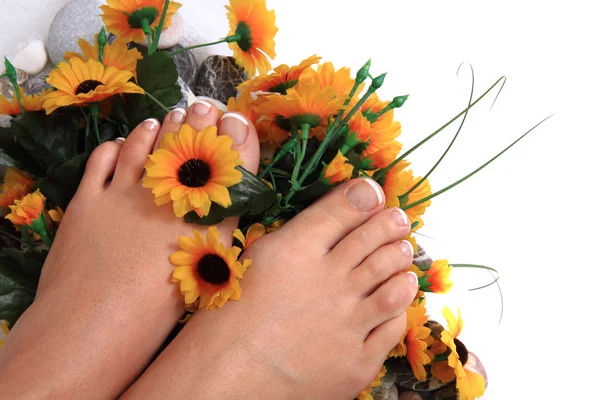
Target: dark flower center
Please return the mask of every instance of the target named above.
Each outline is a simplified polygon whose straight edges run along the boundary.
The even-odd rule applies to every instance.
[[[130,14],[125,12],[128,18],[128,22],[131,28],[142,29],[143,27],[142,22],[145,18],[150,26],[158,17],[158,10],[154,7],[144,7],[137,10]]]
[[[75,93],[76,95],[81,94],[85,94],[96,89],[98,86],[103,85],[103,83],[95,80],[86,80],[82,82],[78,85],[78,86]]]
[[[468,351],[466,347],[460,340],[455,338],[454,341],[459,359],[463,365],[467,363],[468,357]]]
[[[208,254],[203,256],[197,265],[198,271],[202,279],[207,282],[214,285],[220,285],[228,281],[230,276],[230,271],[228,265],[223,258],[216,254]]]
[[[188,187],[196,188],[204,186],[210,178],[210,166],[205,161],[198,159],[190,159],[180,166],[178,170],[178,179],[180,183]]]
[[[242,51],[247,52],[252,48],[252,37],[250,28],[248,24],[243,21],[239,21],[236,29],[235,34],[240,36],[240,40],[237,40],[238,45]]]

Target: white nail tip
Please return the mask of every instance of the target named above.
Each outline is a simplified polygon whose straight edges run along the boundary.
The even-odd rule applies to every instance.
[[[401,241],[405,243],[406,243],[410,251],[411,255],[411,259],[414,258],[414,250],[412,245],[409,241],[405,240]]]
[[[158,121],[156,119],[152,118],[145,120],[144,123],[148,122],[152,125],[150,126],[152,127],[146,128],[152,130],[156,128],[158,125]]]
[[[221,121],[222,121],[227,118],[234,118],[240,121],[245,125],[248,126],[248,121],[242,116],[238,114],[234,113],[226,113],[221,117]]]
[[[125,142],[126,140],[127,139],[122,137],[118,137],[114,140],[116,141],[120,141]]]
[[[406,274],[412,274],[414,277],[414,281],[417,282],[417,285],[419,281],[417,276],[415,272],[411,271],[407,271]]]
[[[365,179],[365,180],[374,190],[377,194],[378,202],[379,205],[383,203],[383,194],[382,194],[380,186],[373,180],[369,178]]]
[[[213,108],[212,107],[212,104],[206,101],[202,100],[198,100],[198,101],[195,102],[198,103],[199,103],[205,106],[209,109]]]
[[[174,112],[179,112],[183,114],[185,116],[187,115],[187,111],[185,109],[181,108],[177,108],[172,111]]]

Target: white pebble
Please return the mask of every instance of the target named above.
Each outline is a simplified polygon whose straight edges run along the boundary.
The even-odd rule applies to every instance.
[[[165,49],[170,48],[178,44],[181,39],[183,35],[184,29],[184,25],[182,17],[177,13],[173,16],[171,25],[165,30],[161,34],[160,41],[159,39],[158,49]],[[143,41],[139,42],[135,42],[143,46],[147,46],[147,41]]]
[[[31,42],[16,55],[8,58],[15,68],[23,70],[29,75],[35,75],[42,71],[48,62],[48,56],[43,42],[39,40],[36,40]]]

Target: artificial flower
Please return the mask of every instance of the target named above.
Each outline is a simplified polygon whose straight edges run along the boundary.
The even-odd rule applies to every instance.
[[[349,179],[352,177],[353,167],[352,165],[348,163],[348,160],[339,149],[337,154],[334,158],[327,166],[325,169],[323,177],[325,181],[329,184],[333,184],[341,182]]]
[[[16,184],[20,184],[29,189],[33,186],[33,181],[26,172],[22,171],[15,167],[8,167],[5,173],[3,181],[3,185],[12,186]]]
[[[25,226],[32,226],[42,215],[44,211],[45,201],[46,200],[42,193],[38,190],[25,196],[20,200],[16,200],[14,204],[9,206],[11,211],[5,218],[10,220],[16,227]]]
[[[346,67],[340,68],[337,72],[331,62],[326,62],[318,66],[316,70],[310,68],[305,70],[301,77],[302,80],[306,80],[318,83],[321,88],[331,87],[335,88],[340,95],[344,95],[346,100],[355,84],[355,80],[351,76],[350,69]],[[356,95],[362,91],[363,84],[361,84],[354,94]]]
[[[56,209],[51,209],[48,213],[53,222],[58,226],[59,226],[64,216],[64,210],[60,207],[57,206]]]
[[[43,109],[43,102],[47,94],[53,90],[51,89],[46,89],[38,94],[33,94],[25,96],[22,89],[19,88],[21,95],[21,103],[25,111],[28,112],[38,111]],[[6,97],[0,95],[0,115],[8,115],[15,116],[21,113],[21,109],[18,102],[17,96],[13,96],[12,100],[9,101]]]
[[[381,379],[385,375],[387,371],[385,367],[386,366],[382,366],[379,373],[378,374],[368,387],[366,388],[358,394],[356,398],[359,400],[373,400],[373,396],[371,394],[372,389],[376,387],[378,387],[382,384]]]
[[[58,90],[46,95],[43,105],[48,115],[60,107],[88,104],[98,102],[115,95],[123,93],[131,93],[144,94],[144,89],[129,81],[133,75],[128,71],[121,71],[113,67],[106,67],[97,60],[91,59],[84,63],[80,58],[73,58],[66,62],[61,62],[49,75],[47,82]]]
[[[420,381],[426,380],[427,374],[423,365],[429,364],[433,358],[433,354],[427,348],[434,342],[430,335],[431,330],[425,326],[428,320],[425,307],[425,301],[413,303],[406,311],[407,319],[406,331],[396,347],[389,354],[390,357],[407,357],[412,369],[414,376]]]
[[[178,133],[166,133],[160,144],[160,148],[150,155],[145,165],[147,173],[143,180],[144,187],[153,189],[156,205],[162,205],[172,201],[174,210],[177,217],[182,217],[190,211],[194,211],[201,217],[208,215],[212,202],[216,203],[225,208],[230,206],[232,202],[227,188],[242,181],[242,173],[235,167],[242,164],[237,151],[232,150],[233,139],[226,135],[217,136],[217,126],[210,126],[199,132],[195,131],[190,125],[184,124]]]
[[[242,263],[237,260],[241,250],[238,246],[226,249],[220,241],[220,233],[216,227],[210,226],[205,238],[199,231],[195,230],[192,238],[180,236],[178,242],[181,249],[170,256],[170,262],[176,267],[173,273],[173,282],[179,283],[186,305],[195,304],[198,299],[198,308],[213,309],[217,307],[221,308],[228,300],[239,300],[241,293],[239,281],[252,262],[248,259]]]
[[[238,35],[239,39],[228,44],[237,63],[245,70],[249,77],[253,77],[258,69],[259,74],[265,74],[272,68],[267,56],[272,59],[276,57],[274,37],[278,30],[275,24],[275,12],[267,9],[265,0],[230,0],[230,5],[226,6],[230,29],[229,36]]]
[[[449,277],[452,267],[448,265],[448,260],[435,260],[424,273],[424,274],[419,280],[420,288],[427,292],[439,293],[444,294],[449,292],[453,285]]]
[[[421,177],[414,177],[413,173],[408,167],[408,162],[401,161],[387,172],[383,186],[386,197],[386,207],[402,207],[411,220],[411,224],[417,222],[415,229],[421,228],[424,223],[421,217],[431,203],[431,199],[407,209],[403,207],[412,204],[425,198],[431,194],[431,187],[427,178],[414,190],[407,194],[415,185],[421,181]]]
[[[383,114],[379,115],[388,105],[390,101],[380,101],[376,93],[373,93],[361,107],[362,114],[371,122],[371,135],[368,146],[365,150],[365,155],[371,154],[377,151],[388,148],[391,146],[395,146],[394,150],[397,154],[401,149],[401,144],[396,140],[401,133],[401,126],[400,122],[394,120],[394,114],[393,110],[389,110]]]
[[[128,71],[134,73],[137,67],[137,62],[143,58],[141,52],[134,48],[128,50],[128,43],[123,38],[119,37],[111,44],[105,45],[101,62],[106,67],[114,67],[119,70],[124,71]],[[96,40],[93,45],[84,39],[79,39],[78,44],[82,51],[83,55],[73,52],[66,52],[63,59],[68,60],[72,58],[78,58],[85,62],[89,59],[99,60],[99,46]]]
[[[274,72],[268,75],[260,75],[241,84],[238,88],[239,90],[251,92],[274,92],[286,95],[288,90],[297,84],[301,75],[306,69],[320,61],[321,57],[314,55],[302,61],[299,65],[290,67],[288,65],[284,64],[274,68]]]
[[[107,0],[107,4],[100,7],[103,11],[102,18],[107,30],[126,42],[136,41],[137,42],[143,42],[147,39],[143,29],[143,20],[147,21],[149,28],[154,28],[158,26],[163,12],[166,0]],[[167,10],[166,17],[164,22],[163,29],[167,29],[171,24],[173,16],[181,6],[181,4],[173,1],[171,1]]]
[[[311,127],[316,127],[333,115],[337,114],[340,109],[344,108],[345,97],[339,95],[337,91],[334,87],[321,88],[318,84],[304,81],[300,81],[297,85],[288,90],[287,95],[274,94],[266,96],[265,101],[258,106],[258,112],[263,114],[270,115],[277,119],[277,117],[282,118],[286,121],[299,127],[303,124],[307,124]]]
[[[240,229],[236,229],[232,235],[239,240],[242,244],[244,251],[248,248],[255,242],[259,239],[266,234],[266,230],[265,226],[259,223],[254,223],[256,224],[251,225],[248,230],[246,236],[244,236]]]
[[[448,307],[444,307],[442,313],[447,322],[447,329],[441,333],[441,342],[447,346],[448,357],[446,361],[433,362],[431,369],[432,375],[444,382],[449,382],[453,376],[456,378],[456,387],[459,393],[459,400],[473,400],[485,393],[485,381],[482,375],[463,367],[467,361],[469,353],[464,344],[458,339],[463,327],[463,321],[460,314],[460,310],[458,310],[458,318],[455,317]]]
[[[15,200],[21,200],[26,195],[30,193],[34,182],[31,179],[25,172],[13,167],[8,167],[3,180],[3,183],[0,189],[0,209],[5,209],[14,204]]]
[[[0,322],[0,348],[1,350],[3,346],[5,341],[6,340],[9,333],[9,322],[4,320]]]

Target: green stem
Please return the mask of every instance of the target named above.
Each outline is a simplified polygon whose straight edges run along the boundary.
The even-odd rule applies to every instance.
[[[15,236],[3,231],[0,231],[0,234],[2,234],[16,241],[25,246],[32,251],[36,252],[40,252],[37,249],[30,244],[26,242]]]
[[[44,244],[49,248],[51,248],[53,242],[52,240],[46,232],[42,232],[44,233],[38,233]]]
[[[287,171],[281,169],[275,168],[271,168],[270,171],[276,174],[280,175],[284,177],[291,178],[291,173],[290,173]]]
[[[240,39],[240,35],[234,35],[223,38],[217,41],[192,46],[176,50],[172,52],[170,52],[170,55],[173,56],[182,52],[194,49],[199,48],[205,47],[218,44],[227,42],[228,43],[236,41]]]
[[[149,22],[147,18],[143,18],[140,23],[141,23],[142,29],[144,33],[146,36],[147,41],[148,55],[150,55],[154,53],[153,43],[152,38],[152,31],[150,27]]]
[[[156,98],[148,92],[146,90],[144,94],[150,98],[166,112],[168,113],[170,110]]]
[[[91,104],[90,105],[90,112],[94,125],[94,130],[96,138],[98,145],[102,143],[100,138],[98,122],[99,116],[99,104],[97,103],[93,103]]]
[[[459,134],[460,133],[468,115],[468,110],[464,115],[460,125],[457,131],[452,140],[448,146],[445,151],[434,165],[421,180],[417,183],[406,193],[401,196],[406,198],[426,180],[433,172],[439,165],[448,153],[451,148],[455,142]],[[470,96],[468,105],[467,109],[470,106],[473,98],[474,90],[474,71],[471,65],[471,72],[472,82]]]
[[[90,151],[91,149],[88,148],[88,140],[90,129],[90,120],[91,116],[87,113],[85,115],[84,113],[85,123],[85,144],[86,150]]]
[[[166,0],[163,9],[159,23],[155,31],[155,36],[153,44],[153,49],[152,53],[153,53],[157,50],[164,25],[166,18],[167,13],[170,2],[170,0]]]
[[[291,179],[292,189],[296,191],[300,190],[300,186],[297,179],[303,162],[306,154],[308,138],[309,137],[310,125],[308,124],[301,124],[301,143],[302,143],[299,154],[296,160]],[[287,204],[291,196],[287,195],[285,202]]]
[[[462,116],[472,108],[480,101],[501,81],[506,79],[505,77],[501,77],[491,86],[477,99],[468,107],[462,111],[441,127],[421,141],[399,157],[387,167],[378,171],[373,177],[373,179],[379,182],[381,178],[385,176],[387,172],[413,152],[440,132],[455,121]]]
[[[292,150],[298,140],[298,135],[294,135],[290,140],[283,145],[281,149],[276,155],[273,160],[257,177],[261,179],[272,169],[277,162]]]
[[[494,278],[493,282],[483,286],[477,288],[469,289],[469,291],[473,291],[481,289],[489,286],[495,283],[498,288],[501,302],[501,308],[500,312],[499,323],[501,322],[503,315],[503,310],[504,306],[503,301],[503,296],[501,288],[499,282],[498,283],[499,276],[499,272],[493,268],[481,265],[469,264],[449,264],[454,268],[470,268],[487,270],[490,275]],[[492,272],[498,274],[495,278]]]
[[[499,157],[520,141],[532,131],[552,116],[549,116],[539,122],[516,140],[495,156],[482,165],[478,168],[473,171],[462,178],[441,190],[423,198],[413,203],[407,205],[403,207],[402,206],[403,210],[406,210],[423,203],[440,195],[458,185],[477,173]]]

